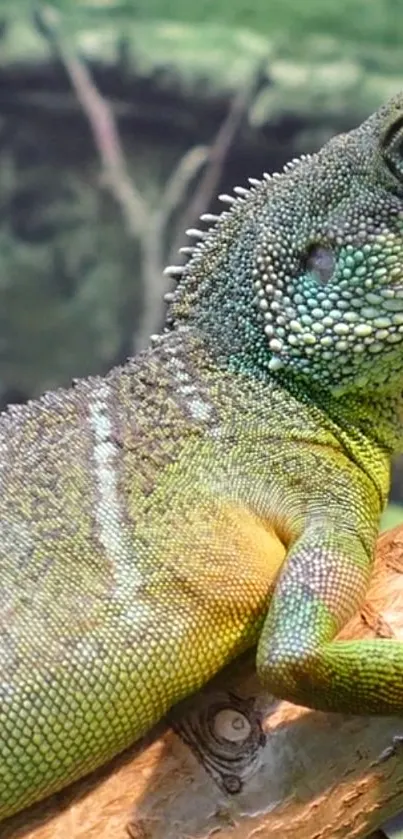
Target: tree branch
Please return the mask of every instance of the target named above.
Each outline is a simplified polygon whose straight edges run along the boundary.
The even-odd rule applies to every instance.
[[[103,169],[102,176],[104,182],[121,208],[130,235],[141,236],[146,231],[148,224],[147,206],[140,192],[129,175],[115,120],[110,107],[98,90],[85,63],[76,55],[73,47],[62,33],[55,10],[46,6],[37,6],[36,21],[42,33],[47,39],[57,57],[64,66],[81,107],[89,122]]]

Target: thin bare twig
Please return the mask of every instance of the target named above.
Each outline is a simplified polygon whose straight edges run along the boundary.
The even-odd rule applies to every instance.
[[[206,168],[192,200],[187,206],[177,225],[177,234],[171,248],[169,262],[174,261],[174,255],[183,243],[183,231],[194,226],[202,213],[206,210],[217,191],[227,157],[254,98],[262,85],[266,83],[266,70],[268,58],[266,55],[257,65],[250,81],[234,97],[227,115],[222,123],[210,148]]]
[[[51,7],[41,5],[37,8],[35,18],[38,29],[48,41],[58,59],[63,64],[82,109],[89,123],[101,163],[103,180],[120,207],[129,235],[137,237],[140,247],[144,300],[142,318],[133,343],[135,353],[147,346],[150,334],[160,328],[164,309],[163,294],[169,281],[162,277],[164,263],[174,261],[165,259],[167,231],[174,213],[184,202],[190,183],[196,178],[203,166],[206,168],[193,199],[182,215],[176,230],[191,226],[207,207],[217,188],[226,157],[262,78],[267,59],[260,63],[250,84],[236,95],[231,107],[210,148],[197,146],[185,153],[169,178],[156,209],[151,210],[129,173],[112,109],[96,87],[90,71],[61,29],[56,13]],[[182,235],[177,234],[169,253],[176,254],[182,241]]]
[[[185,198],[190,183],[204,164],[208,154],[209,149],[199,146],[190,150],[181,158],[167,182],[159,201],[159,205],[152,215],[152,222],[149,227],[143,242],[143,269],[145,279],[153,278],[152,282],[149,281],[149,305],[145,306],[142,319],[135,336],[133,344],[134,352],[140,347],[146,346],[150,335],[158,329],[162,321],[164,306],[163,294],[169,287],[169,277],[162,277],[163,268],[166,263],[166,244],[167,232],[172,214]]]
[[[114,196],[121,208],[128,230],[132,234],[141,236],[146,230],[148,223],[147,207],[142,196],[128,173],[122,148],[114,117],[109,106],[98,90],[85,63],[79,58],[58,25],[55,12],[50,6],[37,7],[36,20],[58,58],[65,67],[78,100],[88,120],[103,168],[103,180]]]

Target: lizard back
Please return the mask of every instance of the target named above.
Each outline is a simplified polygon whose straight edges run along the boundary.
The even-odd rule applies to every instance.
[[[142,735],[176,701],[196,689],[240,651],[253,643],[267,605],[274,572],[284,554],[284,547],[272,529],[238,498],[235,473],[229,485],[228,437],[234,434],[232,459],[236,458],[236,428],[229,417],[224,429],[225,401],[231,402],[231,383],[210,372],[205,383],[190,361],[192,347],[172,337],[156,350],[101,378],[80,382],[73,388],[45,395],[39,401],[9,409],[0,422],[0,561],[1,575],[0,598],[0,817],[100,765]],[[221,399],[213,398],[221,387]]]

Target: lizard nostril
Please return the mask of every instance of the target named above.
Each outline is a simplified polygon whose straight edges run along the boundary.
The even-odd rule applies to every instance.
[[[318,244],[312,244],[307,251],[305,255],[304,265],[304,269],[310,273],[312,273],[319,282],[324,285],[330,280],[333,275],[335,266],[335,257],[333,252],[331,249]]]

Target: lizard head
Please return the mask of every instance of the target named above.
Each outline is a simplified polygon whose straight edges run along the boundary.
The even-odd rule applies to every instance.
[[[403,93],[385,105],[358,128],[332,139],[318,153],[290,162],[281,175],[265,176],[246,190],[238,188],[228,207],[200,238],[172,296],[169,317],[174,326],[195,325],[208,335],[219,355],[237,369],[269,371],[272,375],[318,385],[334,394],[380,391],[390,392],[403,383]]]

